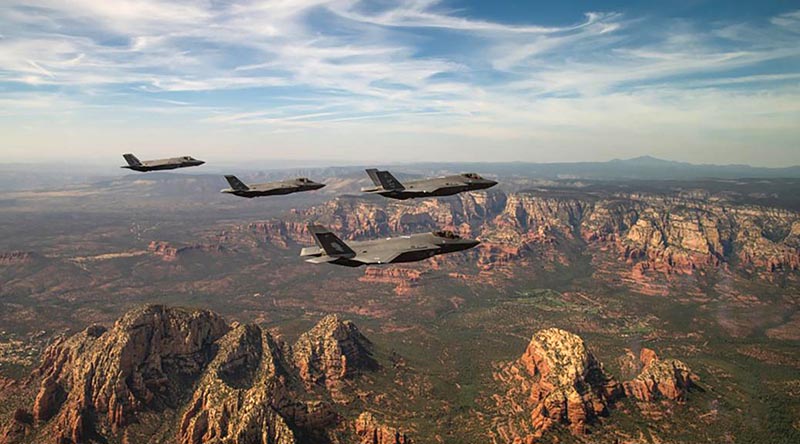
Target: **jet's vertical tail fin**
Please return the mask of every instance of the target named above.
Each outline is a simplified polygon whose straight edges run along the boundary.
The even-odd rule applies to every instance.
[[[245,191],[249,189],[249,187],[241,181],[234,175],[224,175],[225,178],[233,189],[237,191]]]
[[[142,164],[137,157],[130,153],[128,153],[123,155],[124,159],[125,159],[129,166],[141,166]]]
[[[381,182],[377,174],[378,173],[378,169],[372,168],[365,170],[370,178],[373,182],[375,186],[382,186]]]
[[[329,256],[351,258],[357,254],[339,238],[326,227],[319,225],[308,225],[308,229],[313,236],[318,246]]]
[[[387,171],[376,171],[375,173],[382,187],[387,190],[402,190],[406,188],[391,174]]]

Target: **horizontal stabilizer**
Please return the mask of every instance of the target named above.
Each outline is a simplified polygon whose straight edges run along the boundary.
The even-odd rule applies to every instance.
[[[306,258],[306,262],[315,264],[319,264],[332,262],[340,259],[339,257],[331,256],[322,256],[320,257],[314,257],[307,259]]]

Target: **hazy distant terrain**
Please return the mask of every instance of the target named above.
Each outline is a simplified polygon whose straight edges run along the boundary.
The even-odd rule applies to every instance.
[[[784,168],[753,167],[746,165],[711,165],[669,161],[646,156],[638,158],[600,162],[548,163],[513,162],[509,163],[476,163],[452,162],[323,167],[293,167],[281,166],[284,162],[260,166],[264,162],[255,162],[247,164],[230,164],[225,167],[211,166],[215,173],[203,173],[210,168],[177,173],[192,175],[214,175],[220,185],[224,185],[222,174],[240,174],[242,178],[267,181],[305,175],[321,178],[350,178],[365,183],[364,168],[376,167],[401,172],[397,178],[403,179],[403,172],[413,173],[408,177],[473,171],[492,176],[513,177],[544,180],[553,179],[610,179],[675,180],[765,178],[800,178],[800,166],[788,166]],[[109,165],[65,163],[61,164],[0,164],[0,190],[7,191],[58,187],[68,185],[84,185],[90,183],[114,180],[128,173]]]

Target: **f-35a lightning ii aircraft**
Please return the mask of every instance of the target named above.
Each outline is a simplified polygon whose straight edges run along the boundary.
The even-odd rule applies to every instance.
[[[173,158],[141,161],[132,154],[128,153],[123,155],[128,164],[129,165],[120,167],[132,170],[142,172],[166,170],[203,165],[205,162],[194,158],[190,156],[185,156]]]
[[[390,198],[401,200],[424,197],[437,196],[447,196],[468,191],[486,189],[496,185],[496,181],[485,179],[474,173],[467,173],[437,178],[411,181],[402,185],[390,172],[373,169],[366,169],[367,173],[377,187],[371,188],[363,188],[362,192],[381,195]]]
[[[220,190],[221,192],[231,194],[242,197],[250,198],[262,196],[283,195],[300,192],[315,190],[322,188],[326,185],[314,182],[306,178],[300,178],[289,180],[249,185],[245,184],[236,177],[232,175],[224,176],[232,188]]]
[[[309,225],[308,229],[314,237],[317,247],[307,247],[302,249],[300,257],[311,257],[305,261],[312,263],[329,263],[352,267],[374,264],[384,264],[419,261],[438,255],[461,251],[477,246],[480,242],[476,240],[462,238],[450,231],[440,231],[367,241],[354,241],[347,244],[326,228],[319,225]]]

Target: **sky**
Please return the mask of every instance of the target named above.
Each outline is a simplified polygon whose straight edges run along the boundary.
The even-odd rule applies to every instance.
[[[130,150],[142,159],[188,154],[211,161],[292,160],[339,163],[442,161],[600,161],[644,155],[698,163],[742,163],[764,166],[800,165],[800,1],[675,0],[668,2],[593,1],[362,0],[174,0],[4,0],[0,17],[0,162],[111,160]]]

